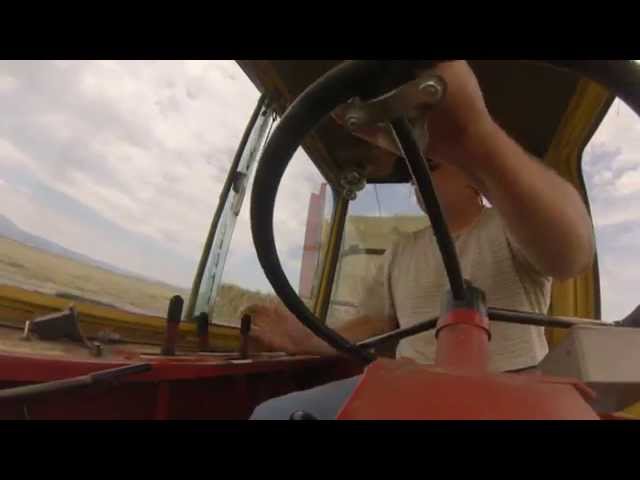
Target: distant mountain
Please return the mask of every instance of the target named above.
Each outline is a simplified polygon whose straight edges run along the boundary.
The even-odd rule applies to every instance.
[[[54,242],[27,232],[23,230],[14,223],[7,217],[0,215],[0,236],[5,237],[25,245],[57,255],[66,257],[84,264],[88,264],[100,268],[119,274],[157,283],[167,283],[154,279],[146,278],[141,275],[115,266],[68,249]]]

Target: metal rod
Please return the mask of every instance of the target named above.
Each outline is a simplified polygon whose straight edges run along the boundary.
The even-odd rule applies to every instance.
[[[196,316],[196,320],[198,339],[199,351],[204,352],[209,350],[209,320],[208,315],[205,311]]]
[[[489,307],[487,311],[490,320],[500,322],[531,325],[547,327],[570,328],[577,325],[581,325],[603,327],[615,327],[615,324],[608,324],[597,320],[566,317],[557,317],[528,312],[522,312]],[[431,330],[436,327],[438,318],[434,318],[409,327],[395,330],[360,342],[356,345],[363,348],[374,348],[389,342],[398,340],[427,331]]]
[[[488,315],[490,320],[509,323],[531,325],[547,327],[570,328],[577,325],[581,325],[601,327],[611,327],[615,326],[597,320],[585,319],[570,317],[563,317],[549,316],[542,314],[530,312],[524,312],[488,307]]]
[[[185,317],[188,320],[192,318],[203,277],[213,243],[216,231],[226,204],[226,200],[232,188],[235,175],[252,131],[267,100],[267,96],[263,93],[260,97],[244,131],[237,149],[221,192],[219,198],[218,204],[212,220],[199,263],[196,271],[191,290]]]
[[[380,256],[385,254],[386,249],[373,248],[361,248],[357,246],[351,246],[341,252],[341,259],[349,256],[358,255],[373,255]]]
[[[333,283],[335,278],[337,265],[340,258],[341,243],[348,211],[349,201],[345,196],[334,191],[333,199],[337,199],[333,213],[326,253],[323,260],[323,269],[321,274],[318,292],[314,304],[314,314],[324,323],[326,323],[330,300],[333,289]]]
[[[395,330],[357,343],[357,346],[366,349],[378,347],[388,342],[398,340],[434,329],[438,321],[438,317],[404,328]]]
[[[17,387],[0,390],[0,400],[13,400],[27,398],[49,393],[69,390],[76,388],[88,386],[101,382],[113,380],[127,375],[146,372],[151,370],[151,364],[147,363],[142,363],[100,371],[86,375],[66,379],[31,385]]]
[[[418,144],[414,136],[410,125],[406,118],[401,118],[391,122],[392,128],[410,171],[418,188],[418,193],[422,197],[425,208],[430,219],[433,231],[441,253],[445,269],[450,283],[452,293],[454,300],[463,300],[466,295],[466,289],[456,250],[442,211],[438,197],[433,185],[429,169]]]
[[[240,359],[247,359],[249,356],[249,348],[251,325],[252,318],[251,315],[246,314],[241,317],[240,338]]]
[[[175,295],[170,299],[168,309],[166,321],[166,326],[164,343],[161,351],[162,355],[172,356],[175,355],[175,351],[178,337],[178,332],[179,326],[182,316],[183,300],[181,296]]]

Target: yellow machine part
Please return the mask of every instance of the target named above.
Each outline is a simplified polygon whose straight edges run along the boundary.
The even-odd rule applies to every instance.
[[[640,402],[638,402],[624,410],[623,413],[630,415],[633,417],[638,418],[640,419]]]
[[[22,328],[25,322],[39,316],[66,309],[73,304],[77,310],[80,329],[86,336],[95,336],[99,331],[112,329],[121,334],[123,340],[134,343],[138,342],[161,345],[165,336],[166,320],[160,317],[129,312],[121,309],[71,301],[42,293],[29,291],[14,286],[0,285],[0,315],[3,325]],[[209,328],[210,345],[220,351],[238,351],[240,340],[239,330],[235,328],[215,325]],[[195,322],[182,322],[179,328],[178,343],[182,349],[197,349],[198,341]]]

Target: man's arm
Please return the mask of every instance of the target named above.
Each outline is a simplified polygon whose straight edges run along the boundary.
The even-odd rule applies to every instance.
[[[303,325],[289,312],[284,307],[272,305],[254,305],[244,311],[252,315],[252,321],[251,335],[269,349],[295,354],[308,355],[333,355],[338,354],[336,350],[314,334]],[[369,315],[361,315],[346,321],[343,326],[334,330],[338,333],[354,343],[385,333],[393,328],[393,323],[382,318],[375,318]]]
[[[526,152],[499,127],[492,123],[474,140],[469,170],[477,182],[479,188],[500,214],[513,240],[524,252],[531,263],[542,273],[560,280],[568,279],[588,269],[593,259],[595,246],[591,222],[585,206],[576,189],[557,174]]]
[[[389,281],[389,269],[394,250],[393,246],[386,251],[381,263],[377,267],[374,274],[366,279],[366,287],[360,296],[358,314],[347,320],[339,327],[333,330],[353,343],[394,330],[398,325],[395,315]],[[294,354],[334,355],[338,352],[309,330],[284,307],[278,303],[269,305],[254,305],[244,311],[252,315],[253,320],[251,332],[252,336],[269,348]]]
[[[428,154],[437,160],[454,164],[466,172],[501,215],[512,239],[526,255],[528,260],[542,273],[558,279],[567,279],[585,271],[591,264],[594,254],[594,237],[590,219],[583,201],[574,187],[540,162],[532,157],[503,131],[492,119],[487,109],[475,76],[465,61],[441,64],[437,69],[448,82],[448,92],[443,103],[428,116],[430,139]]]

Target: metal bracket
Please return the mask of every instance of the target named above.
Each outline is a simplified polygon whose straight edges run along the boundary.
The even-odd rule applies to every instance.
[[[340,177],[340,184],[343,190],[343,194],[351,201],[355,200],[358,192],[364,189],[366,185],[366,175],[357,170],[350,170],[343,173]]]
[[[39,339],[46,340],[56,340],[62,338],[81,343],[88,348],[92,355],[97,356],[102,356],[102,345],[98,342],[91,342],[80,332],[77,313],[73,305],[66,310],[43,316],[27,322],[25,324],[23,339],[30,340],[34,333]]]
[[[369,101],[363,102],[356,98],[336,110],[335,114],[343,119],[349,129],[354,130],[363,127],[369,127],[384,124],[403,116],[410,118],[437,105],[446,94],[446,82],[442,77],[429,71],[416,79],[382,96]]]

